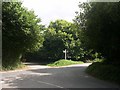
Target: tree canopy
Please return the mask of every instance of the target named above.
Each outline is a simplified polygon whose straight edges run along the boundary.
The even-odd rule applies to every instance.
[[[41,32],[42,27],[43,26],[38,23],[40,23],[40,19],[35,15],[33,11],[29,11],[25,8],[22,5],[22,3],[16,2],[3,2],[2,9],[2,21],[3,21],[2,25],[3,45],[3,66],[6,66],[4,67],[11,65],[12,63],[12,65],[19,61],[20,56],[26,52],[34,51],[38,49],[42,46],[43,39],[40,32]],[[9,62],[9,65],[8,64]]]
[[[46,27],[46,29],[43,34],[44,34],[44,39],[43,46],[35,55],[34,53],[32,57],[37,58],[39,60],[44,60],[51,61],[51,60],[55,61],[59,59],[64,58],[64,55],[63,50],[67,49],[67,58],[70,59],[75,60],[79,60],[83,57],[85,56],[84,51],[81,46],[80,33],[79,35],[80,31],[77,28],[77,27],[74,23],[68,22],[64,20],[57,20],[53,22],[52,20],[49,25],[47,29]]]
[[[93,2],[95,3],[84,3],[79,5],[80,9],[82,9],[82,13],[81,11],[78,12],[76,17],[75,22],[78,26],[82,26],[78,29],[82,29],[83,37],[83,43],[85,47],[93,49],[98,52],[102,53],[102,54],[108,61],[112,63],[114,62],[120,62],[120,61],[118,61],[119,57],[120,47],[119,48],[120,42],[119,44],[120,38],[120,31],[119,33],[120,25],[119,23],[120,19],[120,2],[114,3],[97,3]]]

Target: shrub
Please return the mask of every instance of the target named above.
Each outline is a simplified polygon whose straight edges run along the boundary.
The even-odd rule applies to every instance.
[[[93,76],[94,76],[101,79],[111,81],[117,83],[119,83],[120,85],[120,70],[118,69],[119,68],[113,65],[104,64],[99,62],[95,62],[89,66],[86,70],[86,72]]]

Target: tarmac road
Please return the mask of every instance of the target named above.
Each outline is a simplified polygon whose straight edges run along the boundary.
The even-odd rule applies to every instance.
[[[84,64],[80,64],[67,66],[56,68],[58,67],[51,67],[39,65],[28,65],[29,69],[25,70],[8,72],[1,72],[2,74],[2,78],[0,78],[1,80],[2,88],[120,88],[120,86],[119,86],[115,84],[111,83],[101,80],[95,78],[91,76],[90,76],[84,72],[86,68],[86,67],[90,65],[90,63],[86,63]]]

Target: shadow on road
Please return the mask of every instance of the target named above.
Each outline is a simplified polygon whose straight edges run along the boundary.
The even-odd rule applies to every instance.
[[[20,72],[22,73],[16,76],[17,77],[10,79],[12,80],[6,80],[3,88],[9,87],[20,88],[107,88],[116,87],[118,86],[105,82],[104,82],[100,80],[98,80],[90,76],[85,73],[85,70],[87,66],[73,66],[71,67],[52,68],[47,68],[37,69],[33,69],[25,71],[23,72],[25,73]]]
[[[4,82],[7,84],[9,83],[10,88],[11,87],[15,87],[17,86],[19,88],[29,88],[27,87],[34,88],[58,88],[58,87],[60,83],[60,86],[65,83],[67,84],[67,82],[71,83],[71,84],[75,82],[76,79],[79,80],[78,76],[79,77],[84,77],[84,78],[88,76],[85,76],[85,72],[84,74],[83,71],[84,71],[86,67],[82,67],[84,66],[80,67],[69,67],[55,68],[51,68],[39,69],[35,69],[27,70],[25,74],[25,72],[20,74],[21,75],[17,75],[16,78],[12,78],[11,80]],[[82,73],[80,74],[79,75],[78,71],[81,71]],[[58,86],[54,85],[55,84],[56,84],[57,82]],[[53,85],[52,85],[48,83],[53,83]],[[67,88],[67,85],[66,86]]]

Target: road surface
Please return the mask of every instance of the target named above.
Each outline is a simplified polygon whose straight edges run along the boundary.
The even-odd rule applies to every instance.
[[[90,76],[84,72],[86,68],[86,67],[90,65],[90,63],[86,63],[84,64],[80,64],[67,66],[61,67],[51,67],[39,65],[28,65],[29,69],[25,70],[18,71],[6,72],[2,72],[2,79],[1,77],[2,88],[120,88],[120,86],[119,86],[115,84],[111,83],[101,80],[95,78],[91,76]]]

